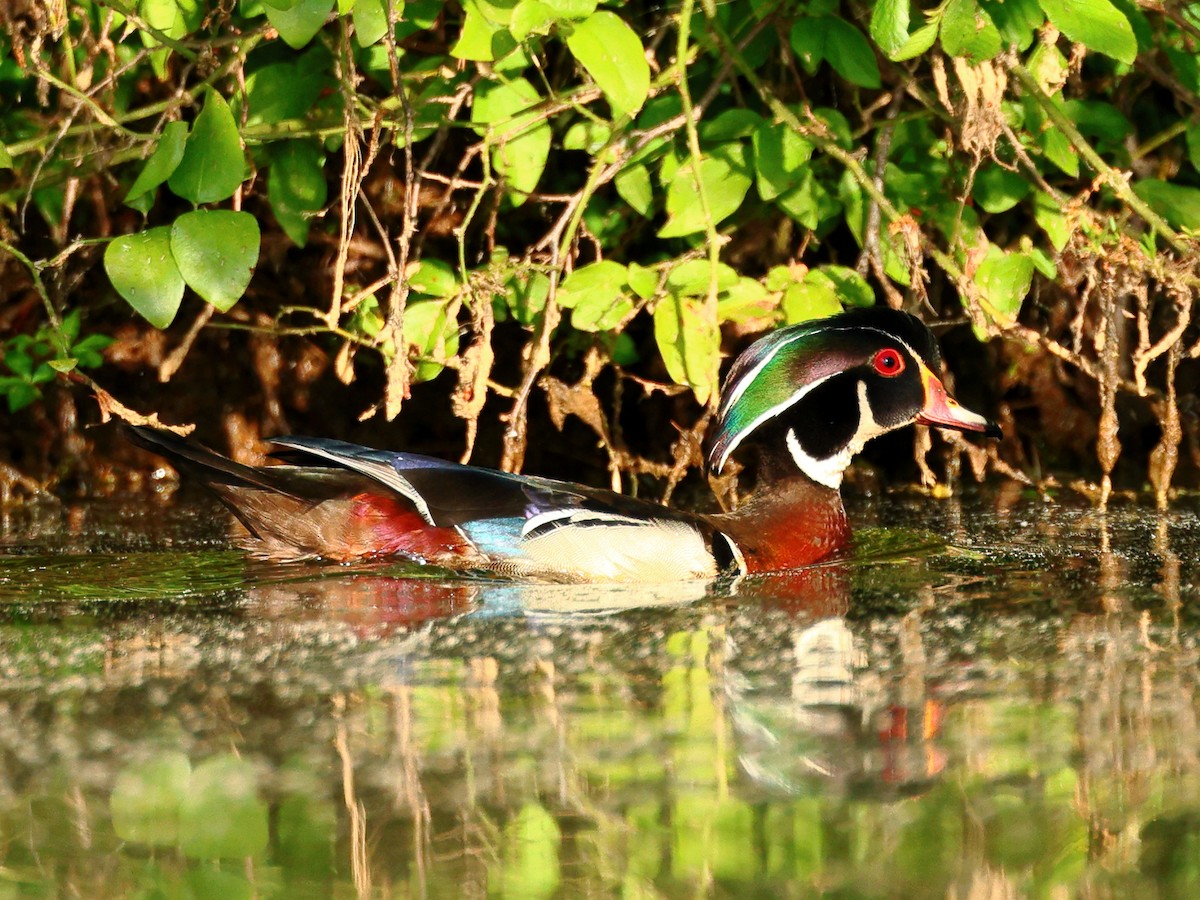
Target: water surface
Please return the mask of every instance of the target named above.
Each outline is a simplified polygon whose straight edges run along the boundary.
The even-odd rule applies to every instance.
[[[399,567],[278,566],[247,561],[225,541],[225,516],[206,503],[133,499],[8,511],[0,528],[0,894],[203,896],[812,896],[1195,896],[1200,893],[1200,737],[1198,733],[1196,581],[1200,539],[1195,499],[1182,498],[1167,514],[1131,504],[1100,514],[1066,496],[1053,503],[1004,491],[946,501],[903,495],[854,501],[852,517],[864,526],[855,560],[787,576],[656,588],[558,587],[430,577]]]

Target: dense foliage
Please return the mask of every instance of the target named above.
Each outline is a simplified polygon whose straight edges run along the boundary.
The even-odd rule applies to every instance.
[[[164,380],[176,371],[205,326],[227,326],[274,338],[300,334],[327,353],[342,383],[378,372],[375,412],[393,419],[414,386],[452,368],[458,386],[436,398],[467,423],[468,456],[489,397],[504,426],[501,466],[522,467],[531,397],[543,395],[552,421],[578,416],[605,447],[613,479],[646,471],[676,480],[699,461],[696,438],[717,391],[720,356],[746,334],[876,301],[921,310],[926,318],[970,322],[977,341],[1004,337],[966,371],[988,379],[1010,436],[1003,458],[1036,475],[1041,453],[1076,464],[1096,447],[1104,498],[1120,453],[1118,398],[1131,397],[1123,439],[1144,448],[1135,463],[1165,499],[1185,432],[1196,455],[1197,411],[1176,389],[1198,347],[1188,329],[1195,279],[1190,229],[1200,228],[1200,8],[1109,0],[951,0],[924,11],[905,1],[774,0],[598,6],[595,0],[67,0],[8,4],[0,14],[0,243],[6,309],[0,325],[6,367],[0,387],[13,414],[37,400],[53,375],[92,384],[79,368],[105,368],[98,353],[131,315],[167,332],[174,349],[154,362]],[[691,391],[696,426],[676,439],[671,459],[628,449],[618,410],[626,384],[647,395]],[[958,441],[977,471],[1008,464]],[[520,352],[498,355],[517,336]]]

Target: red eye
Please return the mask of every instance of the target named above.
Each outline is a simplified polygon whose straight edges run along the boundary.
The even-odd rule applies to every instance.
[[[873,358],[872,365],[876,372],[886,377],[894,377],[902,373],[905,368],[905,361],[901,354],[895,349],[888,348],[880,351]]]

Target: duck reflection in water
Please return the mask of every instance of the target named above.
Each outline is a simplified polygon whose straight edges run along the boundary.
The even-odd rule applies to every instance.
[[[872,632],[870,654],[864,630],[871,625],[846,618],[850,610],[850,570],[846,564],[832,564],[770,577],[745,586],[741,598],[786,611],[791,619],[791,683],[774,691],[742,692],[742,678],[725,681],[735,726],[739,733],[739,764],[747,776],[769,794],[801,795],[834,783],[852,795],[884,798],[922,793],[931,786],[948,765],[948,754],[938,743],[945,714],[944,702],[930,694],[924,675],[924,650],[913,651],[914,622],[906,618],[892,620],[894,634]],[[899,672],[880,672],[881,668],[893,668],[877,648],[891,643],[892,636],[899,637]],[[884,683],[887,674],[899,675],[894,684]]]

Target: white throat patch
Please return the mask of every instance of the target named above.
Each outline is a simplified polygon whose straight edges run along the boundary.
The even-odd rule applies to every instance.
[[[867,441],[892,429],[879,425],[874,418],[867,395],[867,384],[859,380],[857,387],[859,418],[858,428],[850,441],[831,456],[819,459],[805,452],[793,429],[788,429],[786,436],[786,445],[793,460],[801,472],[817,483],[835,490],[840,488],[844,472],[855,455],[860,452]]]

